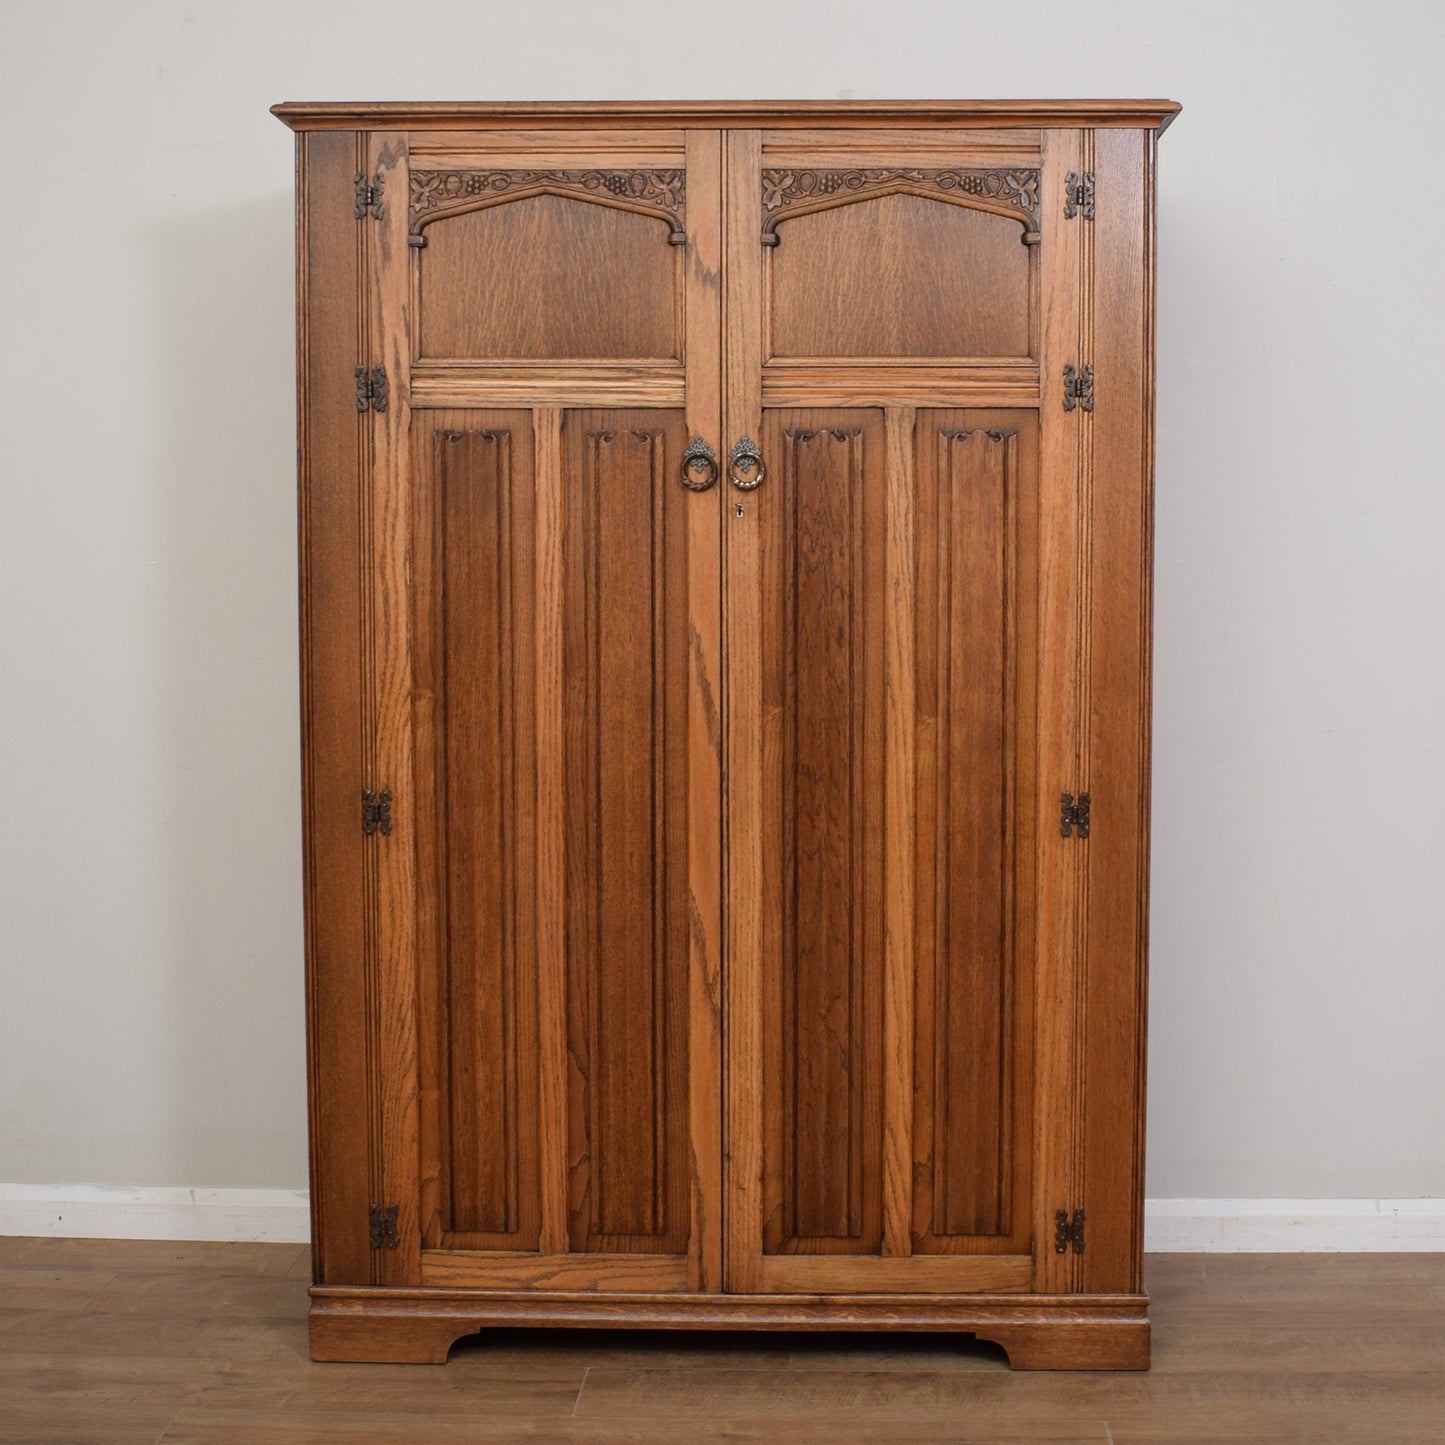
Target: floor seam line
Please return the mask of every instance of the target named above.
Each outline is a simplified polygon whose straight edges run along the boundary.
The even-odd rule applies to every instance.
[[[585,1386],[592,1366],[584,1366],[583,1375],[579,1385],[572,1412],[570,1418],[577,1418],[577,1413]]]

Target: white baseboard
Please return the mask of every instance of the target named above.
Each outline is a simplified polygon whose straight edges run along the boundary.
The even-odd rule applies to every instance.
[[[1195,1198],[1146,1200],[1145,1249],[1156,1252],[1228,1252],[1445,1251],[1445,1198],[1356,1199],[1340,1198],[1300,1199],[1254,1199]]]
[[[0,1184],[0,1235],[300,1243],[309,1240],[308,1193],[303,1190],[229,1189],[79,1185]],[[1146,1200],[1146,1250],[1163,1252],[1445,1251],[1445,1199],[1240,1199],[1202,1198]]]
[[[143,1186],[0,1184],[0,1235],[171,1240],[205,1240],[304,1244],[310,1237],[308,1192],[304,1190],[190,1188]]]

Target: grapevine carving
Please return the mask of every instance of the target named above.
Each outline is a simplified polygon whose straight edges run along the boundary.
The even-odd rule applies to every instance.
[[[409,241],[414,246],[425,246],[424,226],[444,216],[479,209],[500,200],[538,194],[576,195],[616,207],[656,216],[669,222],[671,244],[684,244],[685,171],[677,170],[536,170],[414,171],[410,174]]]
[[[770,169],[762,172],[762,198],[765,214],[762,241],[769,246],[778,244],[777,225],[783,219],[870,196],[900,192],[931,195],[1013,217],[1022,223],[1024,244],[1035,244],[1039,238],[1039,171],[1030,169],[991,169],[853,168],[849,169]]]

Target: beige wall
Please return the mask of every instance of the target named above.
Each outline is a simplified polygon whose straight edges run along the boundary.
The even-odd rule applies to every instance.
[[[1442,405],[1441,98],[1442,12],[1434,5],[832,3],[429,5],[9,1],[0,64],[8,197],[0,230],[0,437],[0,1180],[290,1186],[305,1182],[294,562],[290,137],[265,111],[277,99],[1171,95],[1186,109],[1162,144],[1155,866],[1149,1193],[1156,1195],[1445,1195],[1445,962],[1438,902],[1445,869],[1445,478],[1435,417]]]

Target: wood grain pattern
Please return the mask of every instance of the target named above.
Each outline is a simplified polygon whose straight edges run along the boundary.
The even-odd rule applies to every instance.
[[[724,529],[726,686],[726,944],[728,952],[725,980],[725,1280],[728,1291],[756,1294],[761,1282],[764,1146],[762,967],[764,941],[763,888],[764,769],[763,740],[763,674],[758,640],[762,624],[761,499],[733,495],[727,499]],[[760,137],[756,131],[733,129],[724,135],[723,213],[724,227],[723,360],[725,437],[759,436],[762,413],[759,363],[762,352],[760,262]]]
[[[369,295],[362,351],[371,365],[384,364],[390,383],[390,400],[385,412],[373,407],[363,415],[363,430],[368,444],[362,573],[369,606],[368,713],[374,786],[399,793],[390,835],[370,838],[374,1000],[372,1045],[378,1084],[371,1114],[381,1168],[372,1202],[397,1207],[397,1247],[372,1251],[374,1277],[388,1284],[414,1283],[419,1277],[420,1234],[417,873],[414,774],[409,559],[411,517],[410,414],[406,381],[411,296],[404,214],[391,207],[367,233]],[[365,174],[381,174],[396,195],[408,167],[403,134],[376,131],[368,135]]]
[[[494,1290],[679,1292],[689,1289],[688,1263],[676,1254],[617,1253],[601,1259],[577,1252],[552,1255],[530,1252],[510,1252],[491,1248],[472,1250],[450,1248],[422,1253],[422,1281],[425,1287]]]
[[[425,231],[427,244],[418,260],[417,356],[424,358],[680,358],[681,260],[667,221],[571,197],[537,194],[438,220]]]
[[[689,377],[682,363],[676,360],[646,361],[575,360],[564,363],[488,362],[465,360],[419,362],[412,370],[411,400],[413,409],[467,406],[526,407],[683,406]]]
[[[1153,147],[1146,135],[1102,133],[1093,136],[1093,169],[1109,203],[1096,219],[1093,345],[1096,403],[1091,418],[1095,462],[1091,499],[1092,544],[1089,556],[1091,707],[1086,715],[1090,788],[1102,801],[1089,852],[1089,909],[1083,953],[1088,974],[1084,1112],[1084,1206],[1099,1219],[1083,1261],[1085,1289],[1135,1287],[1142,1267],[1143,1137],[1148,848],[1153,470],[1152,405],[1153,363],[1152,257]]]
[[[455,1334],[506,1322],[991,1330],[1021,1365],[1139,1367],[1149,1356],[1140,1276],[1149,611],[1154,142],[1177,106],[1151,101],[284,106],[277,113],[301,131],[298,196],[308,993],[319,1354],[441,1359]],[[902,176],[874,176],[876,194],[823,209],[790,172],[857,168],[1028,171],[1028,200],[1007,216],[914,194]],[[516,196],[469,191],[429,212],[424,248],[407,244],[411,144],[423,171],[527,171]],[[668,216],[556,192],[592,168],[686,171]],[[681,448],[696,435],[722,455],[745,434],[761,444],[766,476],[757,491],[679,486]],[[360,788],[392,788],[392,832],[359,838]],[[1058,836],[1059,792],[1092,792],[1092,838]],[[391,404],[354,411],[353,369],[385,365]],[[1094,366],[1095,410],[1062,410],[1063,366]],[[1083,1207],[1086,1253],[1053,1251],[1052,1213]],[[1064,215],[1066,172],[1095,173],[1096,216]],[[381,174],[389,205],[355,218],[350,178]],[[368,1246],[367,1208],[396,1206],[397,1248]],[[764,176],[793,200],[764,246]]]
[[[303,832],[305,875],[308,1090],[314,1277],[320,1282],[365,1283],[372,1270],[365,1215],[375,1166],[371,1122],[356,1100],[368,1098],[370,1067],[362,838],[354,812],[366,774],[362,726],[364,658],[361,553],[361,428],[354,406],[355,341],[362,260],[354,223],[346,206],[361,159],[354,135],[298,136],[298,478]]]
[[[925,196],[899,194],[857,201],[794,218],[785,214],[777,229],[778,245],[770,250],[765,284],[769,305],[769,356],[810,357],[1025,357],[1031,352],[1030,271],[1037,248],[1021,245],[1018,221]]]
[[[688,1235],[687,1100],[687,717],[690,653],[687,604],[686,493],[674,480],[686,438],[680,412],[568,412],[564,420],[564,781],[572,1249],[683,1252]]]
[[[1036,418],[1029,412],[921,411],[917,421],[918,750],[916,827],[918,951],[917,1117],[914,1247],[923,1252],[971,1251],[979,1235],[1009,1237],[1015,1249],[1035,1233],[1028,1215],[1031,1000],[1032,801],[1035,785],[1037,470]]]
[[[568,1249],[568,1162],[564,879],[565,865],[561,756],[563,751],[563,505],[562,410],[554,407],[538,407],[533,414],[535,505],[534,585],[536,754],[539,760],[535,784],[537,827],[536,860],[537,926],[539,1183],[540,1251],[554,1255]]]
[[[883,854],[883,678],[885,554],[868,540],[885,535],[887,502],[883,418],[879,412],[768,411],[764,418],[763,449],[778,471],[774,487],[757,497],[763,536],[763,742],[768,790],[764,805],[764,1087],[769,1126],[765,1147],[764,1250],[875,1253],[881,1244]]]
[[[475,127],[450,131],[424,129],[408,139],[411,152],[435,167],[434,155],[452,151],[491,156],[497,152],[524,156],[529,164],[536,156],[567,155],[586,152],[604,157],[608,164],[617,164],[619,160],[638,165],[637,153],[662,154],[675,164],[683,155],[687,137],[681,128],[672,129],[612,127],[601,122],[583,125],[534,127],[520,125],[481,129]]]
[[[509,102],[290,102],[271,106],[271,113],[295,129],[351,129],[401,123],[417,131],[463,127],[479,129],[586,124],[668,128],[680,125],[771,128],[862,123],[888,128],[938,124],[988,128],[1108,126],[1163,129],[1181,109],[1177,102],[1159,99],[1088,99],[1080,100],[1023,100],[669,101]]]
[[[725,490],[718,485],[709,492],[690,495],[687,506],[688,601],[688,820],[687,824],[689,963],[688,1039],[690,1184],[689,1288],[705,1292],[723,1289],[723,1164],[722,1053],[724,940],[723,925],[723,785],[722,526]],[[686,418],[686,436],[722,439],[722,244],[721,223],[722,137],[718,131],[688,131],[685,160],[691,189],[685,291]]]
[[[820,1295],[981,1293],[1027,1291],[1032,1280],[1033,1260],[1029,1253],[977,1255],[967,1258],[937,1256],[905,1258],[832,1254],[824,1255],[800,1254],[779,1255],[764,1262],[767,1288],[781,1294]]]
[[[1011,921],[1012,765],[1014,753],[1012,591],[1017,564],[1012,505],[1016,500],[1015,436],[943,427],[937,431],[938,583],[938,829],[936,834],[935,1019],[939,1034],[934,1144],[934,1209],[929,1232],[939,1235],[995,1234],[1007,1230],[1004,1199],[1006,982],[1013,950]]]
[[[419,930],[424,940],[422,970],[423,1242],[464,1247],[535,1248],[539,1239],[537,1073],[535,868],[536,864],[533,585],[534,498],[532,418],[527,412],[449,412],[427,418],[438,425],[414,431],[413,472],[417,479],[413,555],[415,711],[418,811]]]
[[[1040,399],[1039,364],[1033,360],[942,358],[861,358],[773,357],[762,365],[762,398],[765,405],[783,407],[814,405],[832,407],[881,406],[988,406],[1037,407]]]
[[[470,1296],[451,1289],[314,1287],[310,1320],[312,1359],[444,1362],[452,1341],[486,1328],[547,1326],[703,1330],[734,1326],[771,1330],[966,1331],[1004,1346],[1015,1369],[1147,1369],[1149,1329],[1143,1296],[1051,1296],[1022,1293],[823,1295],[701,1295],[500,1291]],[[795,1268],[809,1261],[796,1256],[785,1263]]]
[[[914,552],[917,499],[914,481],[914,414],[911,408],[889,408],[885,414],[885,489],[887,500],[885,552],[885,694],[883,1046],[882,1253],[886,1256],[910,1255],[914,1178],[915,1046],[917,971],[914,817],[917,752],[916,561]]]
[[[835,165],[990,166],[1025,166],[1038,163],[1040,132],[1036,127],[997,128],[983,131],[935,126],[882,128],[858,124],[762,130],[763,155],[768,167],[818,167]]]
[[[1078,968],[1076,929],[1082,850],[1065,846],[1058,829],[1058,793],[1088,790],[1081,779],[1078,725],[1079,630],[1082,607],[1079,575],[1081,430],[1086,412],[1063,410],[1062,367],[1081,350],[1081,226],[1064,218],[1061,206],[1043,207],[1041,252],[1049,258],[1043,268],[1040,434],[1039,633],[1038,787],[1035,792],[1036,846],[1034,917],[1036,922],[1035,1095],[1036,1100],[1034,1218],[1039,1232],[1047,1230],[1055,1210],[1077,1208],[1077,1153]],[[1041,194],[1058,195],[1066,172],[1084,170],[1079,132],[1046,132]],[[1035,1289],[1062,1292],[1078,1288],[1078,1255],[1039,1249]]]

